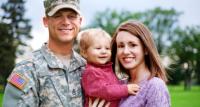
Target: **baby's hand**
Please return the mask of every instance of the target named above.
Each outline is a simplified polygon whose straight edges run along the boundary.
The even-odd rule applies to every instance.
[[[138,92],[140,88],[137,84],[129,84],[127,85],[128,89],[128,92],[129,94],[136,95]]]

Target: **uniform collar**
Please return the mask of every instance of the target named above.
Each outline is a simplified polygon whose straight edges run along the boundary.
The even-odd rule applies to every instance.
[[[60,68],[64,69],[64,64],[56,57],[58,56],[54,56],[56,55],[51,51],[50,50],[47,46],[46,42],[42,47],[41,50],[42,53],[47,63],[50,68]],[[72,55],[70,61],[70,66],[68,67],[73,66],[72,68],[76,68],[81,66],[85,66],[85,62],[81,56],[73,50],[72,51]]]

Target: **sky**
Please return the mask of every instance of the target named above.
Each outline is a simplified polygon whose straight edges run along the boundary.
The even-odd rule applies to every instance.
[[[91,22],[92,18],[96,12],[103,11],[107,8],[118,10],[126,10],[132,12],[142,12],[146,10],[152,9],[156,7],[160,7],[163,9],[169,9],[173,8],[177,11],[179,12],[183,12],[183,14],[181,15],[179,20],[182,27],[200,25],[200,11],[199,13],[200,7],[200,0],[80,0],[80,6],[83,17],[84,18],[83,22],[82,27],[86,26],[87,24]],[[47,29],[43,25],[42,19],[44,15],[44,13],[43,0],[27,0],[26,4],[25,5],[26,10],[25,17],[30,19],[31,20],[31,24],[33,27],[31,33],[33,37],[33,38],[29,43],[31,44],[29,44],[34,50],[40,48],[43,43],[48,40],[48,33]],[[4,1],[7,1],[5,0],[1,0],[0,3]]]

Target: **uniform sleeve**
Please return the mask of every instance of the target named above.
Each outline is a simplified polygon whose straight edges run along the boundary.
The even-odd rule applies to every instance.
[[[123,97],[128,96],[128,90],[126,85],[118,84],[110,84],[107,82],[105,77],[99,73],[93,72],[84,72],[82,80],[82,84],[85,94],[91,97],[98,97],[104,99],[108,101],[117,100],[121,99]]]
[[[34,77],[32,72],[33,68],[30,63],[26,63],[15,67],[15,68],[12,72],[8,79],[8,81],[5,90],[3,100],[3,107],[37,107],[39,103],[37,102],[39,102],[34,81]]]
[[[170,101],[170,97],[168,89],[165,83],[160,79],[156,80],[152,82],[154,83],[149,84],[151,85],[148,91],[147,100],[147,107],[171,107]]]

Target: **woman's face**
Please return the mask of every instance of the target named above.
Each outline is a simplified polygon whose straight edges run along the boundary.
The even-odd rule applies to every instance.
[[[144,49],[142,44],[139,38],[138,38],[134,35],[133,35],[130,33],[125,31],[121,31],[119,32],[118,33],[116,38],[117,48],[117,57],[119,61],[125,69],[129,70],[133,70],[140,66],[140,65],[145,64],[144,55]]]

